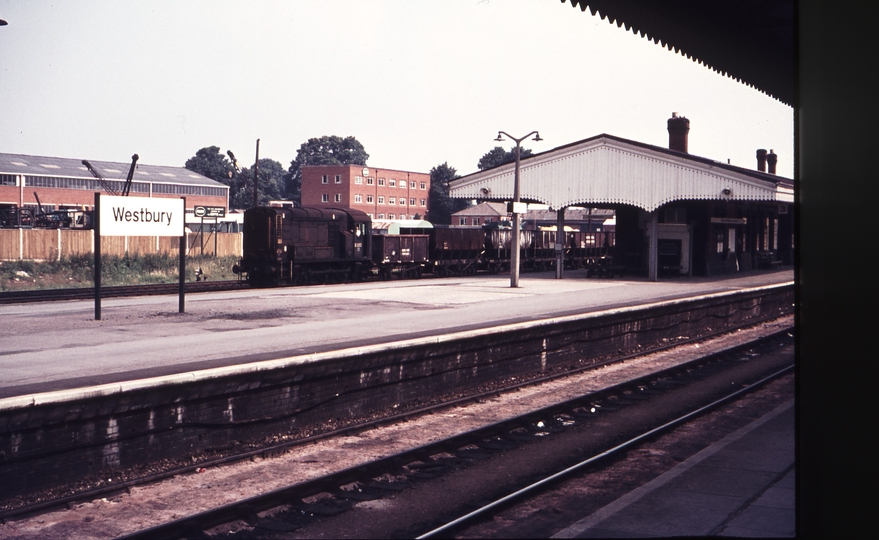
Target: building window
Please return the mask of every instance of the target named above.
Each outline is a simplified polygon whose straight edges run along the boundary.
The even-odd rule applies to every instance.
[[[329,200],[329,195],[327,194],[322,194],[321,197],[321,202],[327,203]]]
[[[664,223],[673,223],[686,224],[686,212],[685,208],[667,208],[664,212]]]
[[[328,176],[326,175],[322,175],[322,184],[328,184]]]
[[[396,201],[397,200],[393,197],[389,197],[388,200],[388,204],[393,205],[395,205]]]
[[[480,223],[480,218],[476,217],[472,218],[472,224],[475,225],[479,225]]]
[[[426,184],[425,182],[421,182],[420,184],[420,188],[421,190],[425,190],[426,188]]]
[[[341,175],[335,175],[335,183],[337,184],[341,184],[342,182]]]
[[[373,201],[373,195],[367,195],[367,203],[372,203]]]
[[[406,202],[406,199],[401,197],[399,200],[399,204],[402,206],[405,206]]]
[[[395,220],[395,214],[389,214],[389,219],[393,220],[394,218]]]
[[[384,186],[385,184],[385,179],[383,178],[378,178],[378,186]]]
[[[492,218],[491,217],[487,217],[486,219],[485,217],[485,223],[488,224],[492,222]]]
[[[406,189],[407,184],[406,181],[401,180],[399,184],[399,187],[403,189]]]
[[[415,181],[411,181],[410,186],[411,189],[415,189],[416,187],[416,183]]]
[[[362,195],[360,194],[355,194],[355,203],[361,203],[362,201]]]
[[[367,185],[373,185],[374,183],[374,178],[372,177],[367,177]]]
[[[363,177],[359,176],[355,176],[355,184],[360,185],[363,183]]]
[[[426,207],[426,199],[420,199],[420,206],[424,207],[425,205]]]
[[[416,204],[416,200],[415,198],[411,198],[409,204],[411,206],[415,206]]]
[[[385,214],[383,213],[379,213],[378,215],[378,219],[383,219],[385,218]]]
[[[459,220],[459,225],[466,225],[466,218],[464,217],[460,217]]]
[[[394,179],[389,179],[388,182],[388,186],[391,187],[396,187],[396,180]]]
[[[374,217],[373,213],[367,213],[367,214],[370,219],[374,219],[375,215]]]
[[[384,204],[385,200],[384,196],[378,196],[378,204]]]
[[[335,194],[335,202],[341,202],[342,200],[342,196],[340,193],[336,193],[338,194]]]

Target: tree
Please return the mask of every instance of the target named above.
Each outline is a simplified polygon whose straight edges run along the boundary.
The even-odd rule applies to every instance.
[[[338,136],[323,136],[319,138],[312,138],[302,144],[297,152],[297,157],[292,161],[285,177],[285,196],[297,202],[301,202],[301,168],[310,165],[346,165],[350,164],[365,165],[369,155],[365,150],[364,146],[352,136],[343,138]]]
[[[501,146],[496,146],[480,158],[478,165],[479,170],[484,170],[496,167],[508,163],[515,162],[516,158],[516,146],[512,147],[510,151],[505,151]],[[530,149],[520,148],[520,160],[532,154]]]
[[[230,186],[230,202],[235,196],[238,189],[236,178],[237,174],[233,165],[226,155],[220,153],[220,148],[216,146],[211,146],[202,148],[196,152],[195,156],[188,159],[185,164],[185,168],[228,186]]]
[[[260,206],[267,205],[269,201],[285,198],[284,192],[286,171],[280,162],[265,158],[259,160],[258,183],[258,202]],[[240,173],[235,175],[232,187],[235,191],[234,197],[230,192],[231,206],[235,208],[250,208],[253,204],[253,168],[243,168]]]
[[[452,199],[449,195],[449,182],[460,177],[456,172],[456,168],[450,167],[446,162],[430,169],[431,186],[429,193],[429,213],[430,221],[435,224],[450,224],[451,220],[451,214],[469,206],[469,201],[461,199]]]

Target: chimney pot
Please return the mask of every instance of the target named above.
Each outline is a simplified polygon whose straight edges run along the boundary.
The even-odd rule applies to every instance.
[[[767,152],[765,149],[759,149],[756,151],[757,163],[757,169],[762,172],[766,172],[766,168]]]
[[[669,134],[669,149],[685,153],[688,153],[688,143],[689,121],[686,117],[679,116],[677,112],[673,112],[672,117],[667,120],[667,127]]]
[[[767,162],[768,166],[768,172],[771,174],[776,174],[777,156],[774,152],[774,150],[770,149],[766,157]]]

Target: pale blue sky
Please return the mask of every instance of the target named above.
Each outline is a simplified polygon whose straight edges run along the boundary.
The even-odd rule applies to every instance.
[[[232,150],[243,164],[253,163],[256,139],[260,139],[260,157],[275,159],[287,167],[303,141],[324,135],[355,136],[367,149],[370,166],[424,172],[445,161],[463,175],[476,171],[478,159],[494,146],[498,129],[519,136],[537,128],[544,141],[524,145],[539,152],[602,133],[667,147],[666,120],[674,110],[690,119],[689,153],[754,169],[756,148],[774,149],[779,156],[778,174],[789,177],[793,174],[793,109],[771,98],[621,28],[555,0],[354,0],[222,1],[140,0],[133,2],[90,0],[0,0],[0,18],[10,23],[0,30],[0,152],[126,162],[137,152],[142,163],[181,166],[201,147],[213,145]]]

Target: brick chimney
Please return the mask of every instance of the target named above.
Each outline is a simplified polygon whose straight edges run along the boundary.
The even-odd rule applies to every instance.
[[[766,157],[768,165],[768,172],[771,174],[776,174],[777,155],[775,154],[773,149],[770,149]]]
[[[762,172],[766,172],[766,168],[767,152],[765,149],[759,149],[756,151],[757,163],[757,169]]]
[[[678,116],[678,112],[673,112],[671,117],[667,122],[667,127],[669,134],[669,149],[685,153],[688,153],[688,142],[689,120],[682,116]]]

